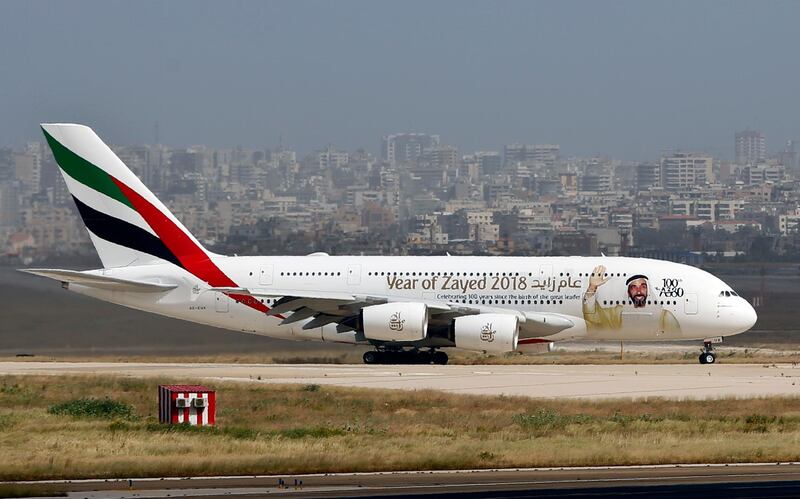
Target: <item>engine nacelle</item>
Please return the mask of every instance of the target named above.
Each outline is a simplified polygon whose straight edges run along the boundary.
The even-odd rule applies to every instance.
[[[427,332],[428,318],[427,307],[424,303],[404,302],[394,302],[378,305],[369,306],[362,309],[362,317],[364,336],[368,339],[383,341],[391,341],[402,342],[419,341],[425,339]]]
[[[518,319],[515,315],[507,314],[496,314],[486,313],[484,314],[472,315],[459,317],[454,320],[454,339],[456,347],[471,350],[501,353],[515,351],[518,343],[519,331]]]

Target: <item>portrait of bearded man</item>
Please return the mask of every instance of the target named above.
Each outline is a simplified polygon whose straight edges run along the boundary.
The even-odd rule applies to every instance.
[[[627,278],[625,283],[628,301],[605,307],[601,307],[596,297],[598,289],[613,278],[607,275],[605,266],[599,265],[592,271],[587,289],[583,297],[583,314],[589,333],[593,330],[612,330],[621,329],[626,315],[626,308],[631,311],[628,315],[638,329],[650,330],[658,335],[666,334],[670,336],[678,336],[681,330],[678,321],[672,312],[663,308],[651,314],[641,311],[647,308],[650,285],[648,277],[642,274],[637,274]]]

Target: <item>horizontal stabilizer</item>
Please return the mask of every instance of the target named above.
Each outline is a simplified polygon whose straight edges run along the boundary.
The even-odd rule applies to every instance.
[[[174,289],[178,285],[131,280],[71,270],[55,269],[19,269],[20,271],[60,281],[63,283],[72,283],[90,287],[115,291],[142,292],[165,292]]]

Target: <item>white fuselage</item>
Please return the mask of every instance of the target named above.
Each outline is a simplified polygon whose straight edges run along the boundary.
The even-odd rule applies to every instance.
[[[213,257],[214,263],[238,285],[268,293],[270,289],[281,290],[343,292],[387,298],[391,301],[410,301],[439,302],[499,310],[553,313],[571,318],[576,325],[543,341],[553,341],[583,338],[601,340],[666,340],[701,339],[742,333],[753,325],[756,315],[751,306],[719,278],[691,266],[656,260],[619,257],[474,257],[468,256],[402,257],[312,255],[308,256]],[[355,332],[337,333],[335,324],[307,330],[302,330],[303,321],[281,326],[281,318],[267,315],[253,306],[237,302],[222,292],[211,291],[205,282],[171,263],[99,270],[95,273],[108,276],[177,285],[175,289],[155,294],[104,290],[73,284],[68,289],[107,301],[167,316],[228,329],[287,339],[358,343]],[[646,300],[632,301],[626,280],[636,275],[646,276],[648,286]],[[589,297],[586,292],[593,271],[601,265],[605,267],[604,283]],[[276,298],[247,297],[270,306]],[[587,316],[587,306],[594,306],[595,315]]]

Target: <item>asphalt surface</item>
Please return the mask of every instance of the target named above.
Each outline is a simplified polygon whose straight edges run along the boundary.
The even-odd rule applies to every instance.
[[[693,364],[657,365],[521,365],[494,366],[434,365],[340,365],[324,364],[294,365],[272,364],[248,364],[64,362],[13,361],[0,363],[0,375],[17,374],[36,374],[55,375],[78,374],[117,375],[140,377],[161,377],[256,383],[294,383],[405,390],[435,389],[453,393],[497,395],[512,395],[547,398],[605,399],[614,398],[643,399],[649,397],[661,397],[675,399],[707,399],[733,397],[789,396],[800,395],[800,365],[726,364],[705,365]]]
[[[48,482],[24,482],[35,486],[68,492],[68,497],[85,498],[128,498],[265,496],[278,497],[396,497],[400,496],[437,497],[507,498],[542,497],[572,498],[579,497],[732,497],[739,498],[800,496],[800,463],[778,464],[702,465],[501,470],[484,470],[276,476],[161,479],[101,480]]]

